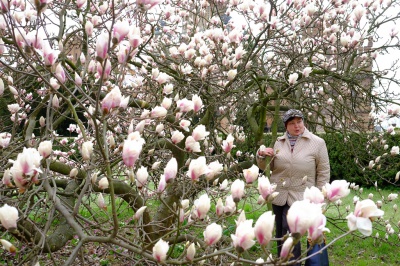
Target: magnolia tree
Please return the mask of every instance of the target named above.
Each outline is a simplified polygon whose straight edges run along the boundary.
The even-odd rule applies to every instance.
[[[279,112],[293,106],[304,111],[309,128],[344,132],[370,130],[374,120],[386,119],[382,113],[386,110],[395,117],[399,110],[388,86],[399,81],[393,73],[397,65],[385,67],[377,63],[380,56],[398,47],[397,28],[382,35],[378,30],[387,25],[394,27],[398,17],[385,14],[399,7],[394,1],[234,1],[160,1],[154,0],[120,1],[45,1],[1,0],[0,32],[0,94],[8,109],[7,116],[3,116],[0,136],[1,172],[0,201],[1,241],[9,260],[18,263],[41,261],[42,254],[68,249],[64,264],[69,265],[101,249],[108,249],[128,263],[136,262],[144,265],[202,263],[206,265],[251,264],[290,264],[292,245],[307,238],[312,245],[322,242],[327,231],[325,212],[328,208],[340,205],[340,198],[348,196],[350,184],[342,179],[320,188],[307,188],[303,201],[296,202],[289,210],[288,220],[292,233],[285,236],[281,254],[275,254],[271,244],[275,217],[266,205],[276,196],[275,185],[268,181],[269,172],[260,174],[251,154],[262,142],[263,130],[269,118],[275,117],[272,127],[276,135]],[[348,225],[337,239],[356,231],[366,236],[372,235],[373,224],[382,225],[389,236],[398,234],[399,228],[396,221],[382,219],[383,211],[370,199],[359,198],[346,213],[337,213]],[[378,205],[396,200],[398,194],[391,194],[390,199],[383,199]],[[245,142],[252,148],[241,152],[238,148]],[[397,155],[400,151],[394,147],[384,147]],[[50,256],[55,264],[57,257]]]

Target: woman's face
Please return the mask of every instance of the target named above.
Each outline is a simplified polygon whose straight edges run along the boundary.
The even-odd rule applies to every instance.
[[[296,117],[286,123],[286,129],[290,135],[294,136],[298,136],[303,133],[305,128],[304,125],[303,119],[298,117]]]

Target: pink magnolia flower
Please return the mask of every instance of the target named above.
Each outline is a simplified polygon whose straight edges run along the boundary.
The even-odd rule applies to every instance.
[[[283,243],[280,255],[280,258],[285,261],[289,258],[289,256],[291,253],[292,248],[294,243],[294,241],[293,237],[288,237],[284,243]]]
[[[220,239],[222,235],[222,226],[215,223],[211,223],[213,224],[208,225],[203,233],[204,239],[205,242],[207,246],[210,246],[218,242]]]
[[[222,147],[225,153],[230,153],[230,152],[235,145],[233,144],[234,140],[234,136],[233,138],[232,134],[229,134],[226,139],[226,140],[223,141]]]
[[[170,98],[165,97],[162,102],[161,105],[163,107],[168,110],[171,106],[172,104],[172,99]]]
[[[191,123],[189,120],[183,119],[182,119],[179,124],[181,128],[185,130],[185,131],[189,131],[189,127]]]
[[[175,144],[176,144],[183,140],[184,138],[183,132],[182,134],[181,132],[177,130],[172,132],[171,141]]]
[[[154,107],[151,111],[151,116],[152,118],[165,117],[167,114],[167,109],[163,108],[165,107],[159,106]]]
[[[11,178],[10,169],[6,169],[4,172],[2,182],[4,185],[10,188],[14,187],[14,186],[11,181]]]
[[[384,215],[384,211],[380,210],[377,206],[371,199],[366,199],[361,201],[357,201],[354,212],[350,213],[347,217],[349,230],[353,231],[357,229],[365,236],[370,236],[372,233],[372,220],[373,220]]]
[[[40,169],[40,164],[42,157],[36,149],[32,148],[24,148],[22,153],[19,153],[15,161],[10,161],[14,164],[10,169],[10,174],[12,175],[14,182],[21,192],[25,191],[26,187],[30,181],[35,182],[37,181],[37,175],[42,172]]]
[[[244,189],[245,185],[243,181],[239,179],[237,179],[232,183],[231,187],[231,191],[234,202],[239,202],[242,198],[244,195]]]
[[[155,258],[157,262],[161,263],[165,262],[167,255],[168,249],[169,251],[169,243],[161,239],[154,245],[153,250],[153,254],[154,260]]]
[[[96,45],[96,58],[97,60],[102,62],[107,56],[108,52],[109,38],[107,34],[103,34],[98,37]]]
[[[66,75],[64,70],[61,64],[58,64],[56,68],[55,75],[60,82],[63,83],[66,81]]]
[[[97,198],[97,204],[99,207],[100,208],[106,211],[107,211],[107,206],[106,204],[103,196],[102,193],[99,193],[98,197]]]
[[[235,78],[237,74],[237,70],[236,69],[232,69],[228,71],[227,76],[229,81],[231,81]]]
[[[243,170],[243,174],[246,181],[246,183],[250,184],[257,180],[259,172],[259,168],[255,165],[253,163],[252,167]]]
[[[148,206],[143,206],[139,208],[134,215],[134,220],[139,220],[142,216],[147,207]]]
[[[85,3],[86,5],[87,0],[77,0],[76,3],[76,4],[79,9],[82,8]]]
[[[290,85],[292,85],[296,83],[298,78],[298,74],[297,73],[293,73],[289,75],[288,81]]]
[[[346,196],[349,195],[350,191],[349,187],[350,183],[345,180],[335,180],[330,184],[328,183],[323,186],[322,191],[327,200],[333,202]]]
[[[207,214],[211,207],[210,200],[207,194],[203,194],[198,199],[194,201],[194,211],[195,217],[202,220],[203,219],[207,216]]]
[[[188,112],[194,109],[194,105],[193,101],[189,100],[185,98],[182,99],[177,101],[177,107],[179,108],[180,112]]]
[[[106,95],[102,101],[102,109],[104,113],[108,113],[112,108],[117,108],[120,106],[122,97],[121,92],[118,86],[116,86]]]
[[[217,160],[208,164],[208,170],[209,168],[207,175],[206,173],[206,178],[207,180],[211,180],[214,176],[218,175],[223,169],[223,164],[219,163],[219,161]]]
[[[208,172],[208,168],[206,163],[206,159],[204,156],[200,156],[199,158],[191,160],[187,174],[187,176],[191,178],[193,182],[194,181],[198,181],[201,175],[209,173]]]
[[[1,133],[0,134],[0,147],[5,148],[7,148],[9,145],[11,138],[11,134],[7,132],[3,132]]]
[[[136,178],[135,183],[136,181],[136,186],[140,189],[147,184],[148,178],[149,175],[146,167],[142,166],[137,170],[136,174]]]
[[[305,67],[302,73],[302,74],[304,77],[308,77],[312,71],[312,68],[310,67],[306,67],[306,69]]]
[[[193,261],[194,257],[196,253],[195,244],[193,243],[191,243],[188,248],[187,250],[186,259],[190,261]]]
[[[216,213],[218,217],[222,215],[224,213],[224,209],[223,202],[221,198],[219,198],[216,205]]]
[[[274,192],[276,188],[276,184],[271,184],[268,178],[264,176],[263,176],[258,179],[258,187],[259,193],[263,198],[265,200],[269,200]]]
[[[157,189],[158,192],[161,193],[165,190],[167,184],[165,179],[165,175],[161,175],[160,178],[159,185]]]
[[[167,183],[171,182],[176,177],[178,170],[178,166],[177,161],[174,157],[170,159],[166,166],[164,170],[165,179]]]
[[[6,204],[1,207],[0,210],[0,221],[3,227],[7,229],[7,230],[16,229],[17,227],[18,214],[18,210],[14,207]]]
[[[99,189],[103,190],[108,189],[109,185],[109,183],[107,177],[104,177],[100,179],[98,185]]]
[[[194,112],[196,113],[202,109],[203,105],[203,103],[200,97],[196,94],[192,96],[192,101],[194,105],[193,108]]]
[[[273,215],[271,211],[270,211],[263,213],[258,219],[255,225],[254,230],[255,236],[260,245],[264,245],[264,246],[268,244],[272,238],[272,234],[274,227],[275,219],[275,215]]]
[[[130,34],[128,36],[129,42],[132,48],[135,49],[141,44],[143,40],[142,39],[140,33],[140,29],[137,27],[133,26],[132,28],[131,26]]]
[[[93,30],[94,26],[91,21],[87,20],[85,24],[85,31],[88,36],[92,36],[93,34]]]
[[[185,145],[185,149],[190,152],[201,152],[200,143],[193,138],[195,137],[189,136],[186,138]]]
[[[203,140],[210,134],[206,129],[204,125],[199,125],[193,130],[192,135],[192,136],[196,142],[197,141]]]
[[[236,204],[233,199],[232,195],[228,195],[230,196],[226,197],[224,209],[224,213],[227,214],[233,213],[236,209]]]
[[[122,156],[124,164],[128,167],[133,167],[141,152],[143,143],[141,140],[136,139],[130,140],[132,139],[126,139],[123,146]]]
[[[231,234],[232,242],[233,240],[233,245],[239,253],[241,253],[250,248],[255,244],[254,237],[255,239],[255,234],[252,225],[253,220],[247,220],[243,222],[242,222],[237,226],[235,234]]]
[[[311,203],[323,203],[325,199],[324,196],[324,194],[316,187],[313,186],[309,188],[307,187],[305,190],[304,195],[304,199],[308,199]]]
[[[44,158],[45,158],[49,157],[52,151],[52,145],[51,141],[44,141],[40,143],[38,149],[39,154]]]
[[[88,161],[89,161],[93,152],[93,143],[91,141],[87,141],[83,143],[81,147],[81,152],[83,160]]]
[[[127,20],[122,20],[124,21],[119,21],[114,24],[113,31],[113,38],[112,40],[114,44],[116,44],[122,41],[128,34],[130,30],[130,26]]]
[[[295,201],[291,206],[288,211],[287,217],[287,221],[290,229],[292,233],[299,233],[302,235],[304,235],[306,231],[310,228],[314,221],[322,212],[320,204],[314,204],[307,200],[300,201]]]
[[[320,243],[323,241],[324,237],[323,232],[330,232],[330,230],[324,226],[326,226],[326,217],[322,213],[318,215],[308,230],[308,237],[312,242],[313,243]]]

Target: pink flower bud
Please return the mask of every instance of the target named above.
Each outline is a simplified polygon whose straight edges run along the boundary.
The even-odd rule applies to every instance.
[[[45,158],[49,157],[52,151],[52,145],[51,141],[44,141],[40,143],[38,149],[40,155],[44,158]]]
[[[162,263],[166,260],[168,249],[169,251],[169,243],[161,239],[154,245],[153,250],[153,254],[154,260],[155,258],[158,263]]]
[[[171,158],[169,162],[167,164],[164,170],[165,179],[167,183],[168,183],[174,179],[175,179],[176,175],[177,175],[178,167],[177,161],[175,158]]]
[[[120,105],[122,97],[119,87],[114,87],[104,98],[102,101],[102,109],[104,113],[108,113],[112,108],[118,108]]]
[[[196,251],[194,243],[190,243],[192,244],[189,246],[187,250],[186,259],[190,261],[193,261],[194,257],[196,253]]]
[[[259,168],[255,165],[252,165],[252,167],[243,170],[243,174],[245,178],[246,182],[246,183],[250,184],[257,180],[259,172]]]
[[[273,215],[271,211],[270,211],[263,213],[258,219],[255,225],[254,230],[255,236],[260,245],[267,245],[270,241],[272,237],[272,233],[274,228],[275,219],[275,215]]]
[[[147,207],[148,206],[143,206],[137,210],[133,218],[135,219],[133,220],[139,220],[142,216]]]
[[[240,201],[244,195],[244,186],[245,186],[243,181],[239,179],[237,179],[232,183],[231,187],[231,191],[234,202],[236,202],[236,203]]]
[[[203,233],[205,244],[206,242],[207,246],[210,246],[218,242],[220,239],[222,235],[222,226],[215,223],[211,223],[213,224],[208,225]]]
[[[254,230],[252,226],[252,224],[253,220],[247,220],[243,222],[242,222],[237,226],[235,234],[231,234],[231,237],[233,242],[233,246],[236,248],[237,252],[241,253],[250,248],[255,244],[254,238],[255,238]]]
[[[108,189],[109,185],[109,183],[107,177],[104,177],[99,180],[99,184],[98,185],[99,189],[103,190]]]
[[[102,194],[103,193],[100,193],[97,198],[97,203],[99,207],[100,208],[106,211],[107,211],[107,204],[106,206],[104,198]],[[99,183],[100,185],[100,182]]]
[[[136,177],[136,186],[140,189],[147,184],[148,178],[149,175],[146,167],[142,166],[137,170]]]
[[[98,37],[96,45],[96,59],[101,62],[107,57],[108,51],[108,43],[109,41],[108,36],[107,34],[103,34]]]
[[[18,210],[14,207],[13,207],[6,204],[4,206],[0,208],[0,221],[3,227],[7,229],[8,230],[16,229],[17,227],[18,214]]]
[[[83,160],[88,161],[89,161],[93,152],[93,143],[91,141],[87,141],[83,143],[81,148],[81,152]]]
[[[211,206],[210,201],[210,200],[207,194],[204,194],[200,196],[199,199],[195,200],[194,205],[194,212],[196,217],[201,220],[205,218]]]

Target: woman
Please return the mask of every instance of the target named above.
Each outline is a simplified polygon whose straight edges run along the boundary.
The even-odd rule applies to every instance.
[[[270,180],[277,185],[276,191],[279,193],[272,203],[273,211],[275,215],[276,229],[276,238],[281,238],[289,232],[289,228],[286,217],[288,210],[293,202],[303,199],[303,195],[306,187],[316,186],[320,189],[330,180],[330,170],[329,159],[325,141],[321,138],[313,134],[304,127],[304,117],[301,111],[295,109],[291,109],[286,112],[282,118],[286,129],[286,133],[277,139],[273,148],[266,148],[263,146],[258,149],[256,156],[257,163],[260,169],[264,170],[266,166],[266,156],[272,157],[270,168],[272,172]],[[299,242],[293,249],[294,260],[301,256],[301,243]],[[280,255],[282,242],[278,240],[278,256]]]

